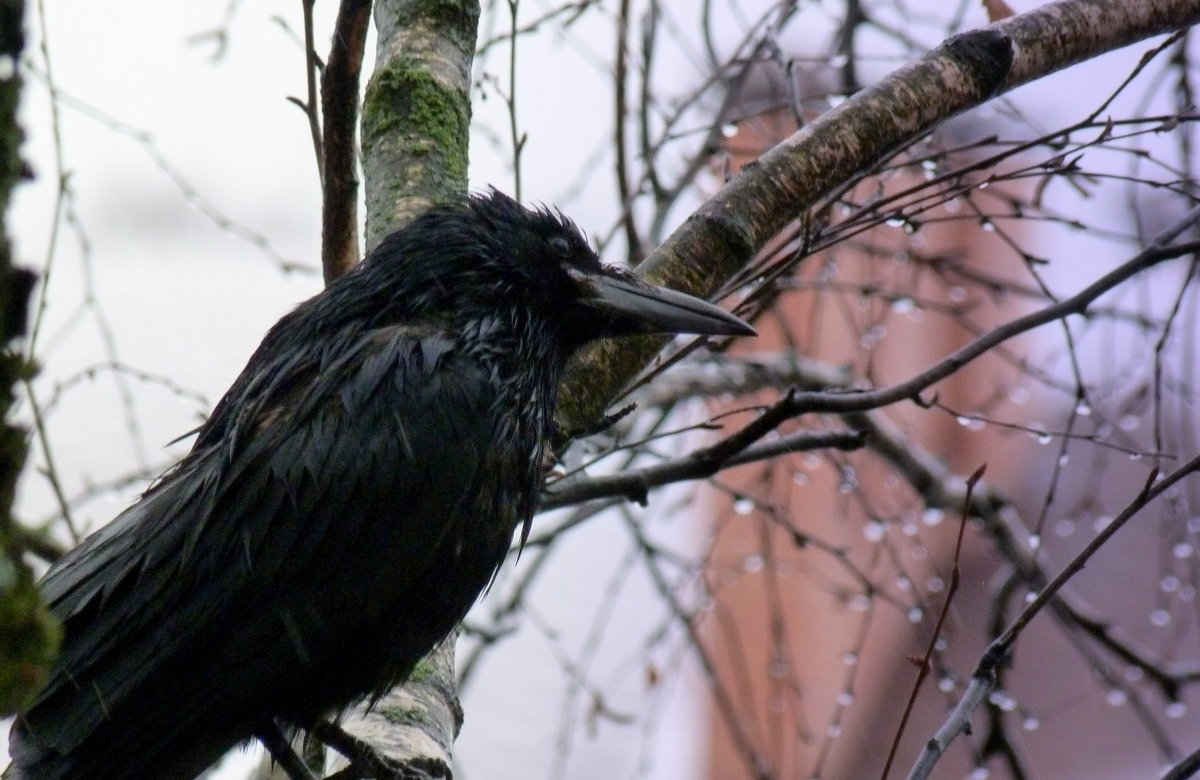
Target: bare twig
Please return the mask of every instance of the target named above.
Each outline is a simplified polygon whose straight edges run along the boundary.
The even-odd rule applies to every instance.
[[[965,529],[969,518],[974,488],[982,478],[986,469],[986,464],[977,469],[966,481],[966,492],[953,554],[950,580],[942,606],[930,636],[924,655],[917,661],[918,674],[893,741],[881,776],[882,780],[886,780],[893,765],[901,740],[923,684],[931,669],[936,648],[954,596],[958,590],[960,578],[960,562]]]
[[[522,201],[522,168],[521,157],[527,138],[519,129],[517,114],[517,54],[518,50],[517,37],[519,0],[508,0],[511,33],[509,37],[509,84],[505,99],[508,111],[510,136],[512,148],[512,163],[514,182],[513,198]]]
[[[746,446],[736,449],[748,437],[740,437],[738,445],[727,447],[720,443],[709,448],[698,449],[678,459],[640,469],[626,470],[616,474],[590,478],[575,478],[551,486],[543,498],[540,510],[549,510],[599,498],[621,496],[643,505],[647,502],[647,494],[650,489],[677,482],[707,478],[723,469],[771,458],[788,453],[834,448],[842,450],[852,450],[863,446],[865,438],[861,432],[813,432],[807,431],[779,437],[756,446]]]
[[[1002,633],[988,647],[979,663],[967,689],[945,722],[925,747],[908,775],[909,780],[922,780],[927,777],[953,739],[967,727],[970,716],[986,699],[994,687],[997,669],[1008,655],[1015,641],[1029,623],[1087,563],[1097,551],[1103,547],[1114,534],[1151,502],[1181,480],[1200,470],[1200,456],[1196,456],[1170,474],[1163,476],[1156,470],[1152,470],[1142,491],[1063,568],[1024,608]]]
[[[621,0],[617,22],[614,82],[615,90],[614,124],[615,174],[618,194],[622,211],[621,224],[624,231],[627,247],[627,256],[632,266],[642,259],[641,241],[633,214],[633,198],[635,193],[630,184],[628,173],[628,148],[626,128],[626,119],[628,114],[627,81],[628,60],[629,54],[627,41],[630,27],[630,0]]]
[[[320,66],[315,49],[313,22],[313,10],[316,0],[301,0],[303,9],[304,57],[305,62],[306,100],[302,102],[297,99],[292,99],[304,112],[307,118],[314,152],[319,180],[323,183],[325,167],[320,122],[320,113],[317,92],[317,77]]]

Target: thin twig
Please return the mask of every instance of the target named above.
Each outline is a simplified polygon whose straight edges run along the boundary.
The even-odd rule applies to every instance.
[[[324,182],[324,163],[316,80],[319,64],[315,49],[313,22],[313,10],[316,0],[301,0],[303,11],[303,25],[305,54],[306,86],[307,95],[305,103],[295,102],[300,106],[306,115],[310,131],[319,179]]]
[[[628,148],[625,123],[628,112],[627,95],[628,63],[627,42],[630,24],[630,0],[621,0],[617,23],[616,50],[614,64],[614,122],[615,172],[617,188],[622,211],[621,223],[625,234],[629,265],[636,265],[642,258],[641,242],[632,211],[633,189],[628,178]]]
[[[909,780],[922,780],[927,777],[954,738],[966,728],[971,714],[979,707],[994,688],[997,669],[1008,655],[1015,641],[1034,617],[1055,598],[1066,583],[1084,568],[1093,555],[1107,543],[1110,538],[1147,505],[1182,479],[1200,470],[1200,456],[1196,456],[1175,471],[1160,479],[1161,473],[1156,469],[1151,472],[1142,491],[1103,529],[1049,582],[1035,596],[1001,634],[987,648],[973,675],[967,690],[944,723],[927,743],[908,776]]]
[[[707,478],[723,469],[797,452],[828,449],[853,450],[863,446],[866,437],[859,431],[818,432],[807,431],[784,436],[752,447],[747,446],[736,451],[721,445],[696,450],[680,458],[640,469],[627,470],[616,474],[597,477],[566,480],[564,484],[551,486],[543,498],[539,511],[555,509],[593,499],[620,496],[645,506],[649,489],[677,482]],[[710,454],[714,449],[721,455],[715,457]],[[747,441],[747,437],[739,437],[739,443]]]
[[[507,107],[512,148],[512,162],[514,182],[514,190],[513,197],[518,201],[522,200],[521,157],[526,140],[526,136],[520,132],[517,117],[517,37],[519,0],[508,0],[511,30],[509,52],[509,86],[505,99]]]
[[[986,465],[978,468],[966,481],[966,489],[954,551],[950,579],[940,613],[931,633],[925,652],[918,665],[918,673],[895,736],[892,742],[886,762],[880,779],[886,780],[894,763],[900,743],[922,687],[931,669],[938,641],[960,582],[960,562],[965,529],[969,518],[974,488],[982,478],[986,469]]]

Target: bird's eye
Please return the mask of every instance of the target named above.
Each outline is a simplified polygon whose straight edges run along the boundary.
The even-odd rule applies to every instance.
[[[555,235],[548,240],[549,246],[559,254],[565,257],[571,253],[571,244],[566,237],[559,235]]]

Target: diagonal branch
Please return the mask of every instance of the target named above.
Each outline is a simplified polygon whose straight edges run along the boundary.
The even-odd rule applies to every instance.
[[[1190,0],[1062,0],[976,31],[961,34],[826,112],[746,168],[707,202],[638,268],[646,279],[702,296],[712,296],[748,262],[752,255],[789,223],[859,172],[865,171],[950,118],[1014,88],[1084,60],[1149,37],[1188,26],[1200,20],[1200,5]],[[560,396],[560,422],[563,430],[585,429],[662,346],[662,339],[648,339],[598,345],[578,361]]]
[[[910,780],[921,780],[927,777],[954,738],[968,728],[970,715],[984,702],[994,687],[998,670],[1008,655],[1014,642],[1031,620],[1058,596],[1063,586],[1083,568],[1095,553],[1105,545],[1111,537],[1151,502],[1180,481],[1200,470],[1200,456],[1196,456],[1165,477],[1156,469],[1152,471],[1143,490],[1058,573],[1024,608],[1002,633],[987,648],[965,692],[944,723],[927,743],[908,776]]]
[[[730,448],[721,442],[708,448],[699,449],[677,459],[638,469],[633,469],[614,474],[589,478],[571,478],[548,489],[539,507],[540,512],[599,498],[621,496],[645,505],[649,489],[677,482],[708,478],[723,469],[797,452],[826,449],[854,450],[863,446],[866,437],[860,431],[843,431],[821,432],[805,431],[784,436],[751,447],[749,441],[739,440],[737,446]]]

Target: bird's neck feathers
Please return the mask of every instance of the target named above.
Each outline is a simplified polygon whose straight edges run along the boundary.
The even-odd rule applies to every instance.
[[[463,352],[489,366],[501,376],[553,388],[556,384],[573,350],[555,331],[553,322],[518,307],[510,307],[502,312],[459,321],[451,327]]]
[[[368,262],[338,280],[320,296],[324,312],[314,319],[332,324],[354,322],[375,328],[403,323],[426,324],[443,330],[462,345],[465,351],[490,363],[497,359],[516,361],[517,366],[529,370],[531,366],[545,367],[559,373],[571,355],[582,343],[570,334],[571,322],[561,322],[533,297],[483,266],[478,259],[454,251],[425,262]]]

